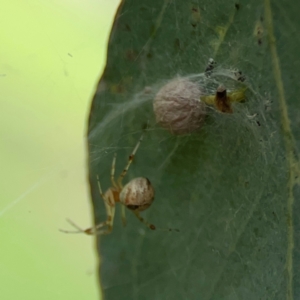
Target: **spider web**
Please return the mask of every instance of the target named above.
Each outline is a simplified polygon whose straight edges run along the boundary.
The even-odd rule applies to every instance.
[[[299,166],[293,135],[300,133],[295,124],[289,127],[290,117],[299,119],[299,112],[291,111],[290,115],[285,114],[287,96],[296,95],[296,88],[292,89],[284,76],[288,71],[291,58],[285,51],[285,41],[293,51],[297,51],[291,42],[293,23],[292,13],[275,1],[271,8],[269,1],[240,2],[228,1],[133,1],[124,1],[117,14],[108,49],[107,65],[94,97],[89,122],[90,179],[96,222],[105,220],[105,210],[96,188],[96,174],[100,175],[103,187],[110,187],[109,174],[113,153],[118,152],[116,173],[121,172],[145,125],[150,122],[143,141],[124,181],[140,176],[148,177],[156,190],[156,199],[150,209],[143,213],[144,218],[161,228],[180,228],[180,233],[151,232],[129,213],[127,227],[123,228],[117,212],[112,235],[98,238],[98,248],[101,261],[100,280],[105,299],[290,299],[299,294],[297,269],[298,253],[293,247],[298,244],[294,231],[299,222],[292,217],[299,204],[293,202],[300,190],[297,185]],[[206,88],[207,93],[213,93],[215,88],[206,85],[203,74],[210,57],[218,63],[216,84],[225,83],[223,74],[234,68],[241,70],[247,79],[245,83],[248,87],[246,102],[234,105],[234,114],[220,114],[211,108],[204,126],[197,132],[184,136],[173,136],[156,124],[152,108],[153,97],[163,85],[179,75],[195,81]],[[271,43],[273,32],[279,36],[278,46]],[[288,100],[291,108],[300,107],[294,100]],[[284,20],[279,27],[276,22],[280,15]],[[226,80],[232,90],[238,87]],[[287,89],[285,93],[281,88],[282,84]]]

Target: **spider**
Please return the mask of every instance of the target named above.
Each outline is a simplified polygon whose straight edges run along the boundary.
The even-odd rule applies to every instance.
[[[97,177],[97,182],[100,195],[104,202],[107,216],[107,220],[87,229],[83,230],[70,220],[67,220],[71,225],[77,229],[77,231],[60,230],[63,232],[68,233],[84,233],[88,235],[99,235],[110,234],[112,231],[115,212],[115,204],[119,202],[122,204],[122,221],[124,226],[126,225],[125,212],[125,207],[132,211],[137,218],[149,228],[154,231],[156,227],[145,220],[140,216],[140,212],[146,210],[152,203],[154,199],[154,189],[149,179],[142,177],[138,177],[133,179],[123,186],[122,181],[126,174],[143,139],[143,135],[142,135],[133,150],[129,157],[127,164],[116,181],[114,175],[115,175],[116,154],[114,154],[112,163],[110,176],[112,185],[105,193],[102,192],[102,188],[100,182],[98,174]],[[170,231],[173,229],[166,229]]]

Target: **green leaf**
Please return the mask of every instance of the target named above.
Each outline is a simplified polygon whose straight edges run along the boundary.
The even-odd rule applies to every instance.
[[[98,248],[100,260],[100,282],[105,299],[255,299],[300,299],[299,251],[300,247],[299,231],[300,225],[299,153],[300,115],[298,74],[300,69],[299,50],[300,41],[299,37],[300,25],[298,13],[300,6],[298,1],[226,1],[196,1],[128,0],[122,2],[117,14],[110,38],[106,68],[96,91],[91,110],[88,137],[90,178],[96,223],[106,220],[104,205],[97,188],[96,173],[100,176],[102,187],[111,187],[110,171],[113,154],[117,153],[116,174],[120,174],[148,121],[143,141],[125,178],[125,183],[138,176],[149,177],[156,191],[155,201],[149,209],[142,213],[143,217],[160,228],[178,228],[181,232],[151,231],[127,209],[127,226],[123,228],[118,202],[112,234],[98,237]],[[246,102],[233,104],[233,114],[223,114],[210,107],[204,125],[200,130],[186,135],[176,136],[156,124],[152,104],[156,93],[167,82],[179,76],[192,80],[206,89],[206,93],[214,93],[216,86],[208,85],[203,73],[210,57],[218,63],[215,75],[208,82],[225,85],[232,90],[247,86]],[[230,72],[231,68],[238,68],[247,78],[242,84],[222,74]]]

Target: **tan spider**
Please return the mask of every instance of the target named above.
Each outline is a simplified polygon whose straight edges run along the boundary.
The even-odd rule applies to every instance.
[[[126,225],[125,212],[125,207],[132,211],[137,218],[149,228],[153,230],[157,229],[154,225],[149,223],[140,216],[139,212],[148,208],[152,203],[154,199],[154,189],[151,183],[147,178],[141,177],[135,178],[130,181],[124,186],[122,185],[122,181],[126,174],[131,164],[143,138],[143,134],[137,143],[130,156],[127,164],[122,172],[116,182],[114,177],[116,160],[116,154],[114,155],[111,170],[111,180],[112,186],[103,194],[99,178],[97,174],[97,181],[100,195],[104,201],[107,217],[106,221],[100,223],[93,227],[83,230],[70,220],[67,221],[78,230],[76,231],[71,231],[61,230],[62,232],[69,233],[84,233],[90,235],[97,235],[108,234],[112,231],[115,212],[115,204],[119,201],[122,205],[122,217],[123,225]]]

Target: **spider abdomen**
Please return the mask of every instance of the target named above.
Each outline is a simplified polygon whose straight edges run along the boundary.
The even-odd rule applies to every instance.
[[[120,198],[120,202],[126,206],[129,209],[136,211],[142,211],[148,208],[152,203],[154,199],[154,189],[149,179],[143,177],[139,177],[133,179],[126,184],[121,191],[119,196]]]

